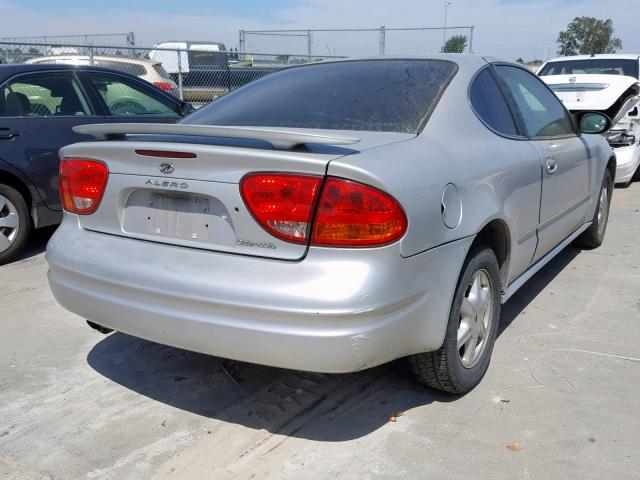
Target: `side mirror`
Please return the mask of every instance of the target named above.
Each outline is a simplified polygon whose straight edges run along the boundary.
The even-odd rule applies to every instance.
[[[195,109],[195,108],[191,103],[187,102],[182,102],[180,106],[180,112],[181,116],[185,117],[186,116],[196,110]]]
[[[602,113],[596,112],[580,112],[577,119],[580,132],[587,134],[600,134],[609,130],[612,125],[611,119]]]

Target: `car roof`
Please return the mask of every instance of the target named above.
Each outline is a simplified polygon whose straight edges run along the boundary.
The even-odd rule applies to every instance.
[[[305,66],[318,65],[330,63],[369,61],[373,60],[383,62],[397,60],[432,60],[449,61],[457,64],[460,69],[477,70],[491,63],[497,63],[513,65],[524,69],[521,65],[494,57],[488,57],[477,54],[459,53],[434,53],[425,55],[396,55],[374,56],[351,57],[327,59],[322,61],[289,66],[288,68],[304,68]]]
[[[94,60],[107,61],[114,61],[126,63],[153,64],[161,63],[159,61],[146,58],[133,58],[117,56],[112,56],[94,55]],[[90,59],[90,55],[67,54],[62,55],[50,55],[31,58],[29,61],[37,61],[61,59],[66,60],[79,60]]]
[[[226,45],[222,42],[209,41],[203,40],[204,41],[184,40],[176,40],[172,41],[166,41],[155,44],[153,48],[163,48],[163,45],[172,44],[184,44],[185,46],[198,45],[209,45],[224,46]]]
[[[121,71],[105,68],[86,65],[53,64],[0,64],[0,81],[17,74],[45,71],[67,71],[82,70],[101,71],[111,73],[115,72],[121,75],[125,75],[134,78],[138,78],[134,76]]]
[[[640,54],[595,54],[593,55],[579,55],[560,57],[550,59],[546,62],[564,61],[571,60],[581,60],[604,59],[619,59],[640,60]]]

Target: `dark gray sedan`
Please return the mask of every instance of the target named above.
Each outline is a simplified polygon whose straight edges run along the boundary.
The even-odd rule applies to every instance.
[[[50,64],[19,65],[0,65],[0,265],[10,261],[18,255],[32,230],[60,223],[62,216],[58,187],[59,149],[63,146],[91,138],[71,130],[75,126],[89,123],[149,121],[175,123],[190,110],[190,106],[157,87],[132,75],[104,68]]]

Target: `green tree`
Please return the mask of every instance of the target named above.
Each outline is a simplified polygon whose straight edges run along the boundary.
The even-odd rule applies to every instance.
[[[443,46],[441,50],[442,53],[461,53],[465,51],[467,44],[468,38],[464,35],[455,35],[447,39]]]
[[[568,25],[566,30],[560,32],[557,41],[559,48],[557,52],[559,56],[564,56],[580,54],[592,54],[613,53],[622,48],[622,43],[620,39],[613,37],[614,28],[611,19],[603,20],[592,17],[576,17]]]
[[[520,57],[515,60],[517,63],[524,64],[525,62],[523,58],[521,57]]]

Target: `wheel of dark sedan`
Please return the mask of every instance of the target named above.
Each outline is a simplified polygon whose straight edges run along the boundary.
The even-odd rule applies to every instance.
[[[591,249],[599,247],[603,242],[607,226],[609,216],[611,199],[613,191],[613,178],[608,168],[605,172],[594,217],[591,226],[580,236],[575,241],[576,246],[584,248]]]
[[[8,185],[0,184],[0,266],[14,260],[26,244],[31,226],[28,207],[24,199],[20,193]]]
[[[414,355],[409,358],[410,365],[420,382],[437,389],[452,393],[465,393],[473,389],[482,379],[488,368],[500,317],[500,278],[498,262],[493,251],[485,245],[478,245],[471,250],[465,262],[459,279],[451,309],[444,343],[438,351]]]

